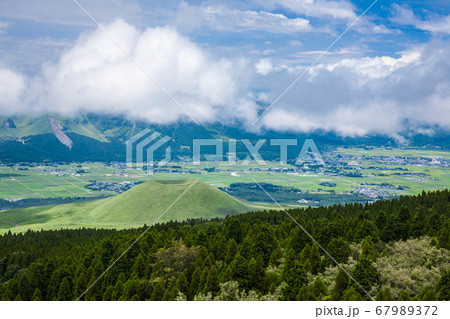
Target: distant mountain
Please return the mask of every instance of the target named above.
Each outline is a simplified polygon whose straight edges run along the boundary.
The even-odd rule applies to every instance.
[[[399,144],[394,138],[383,136],[370,136],[351,138],[344,138],[332,133],[319,131],[309,134],[284,133],[269,131],[258,133],[252,133],[245,130],[243,125],[239,124],[225,126],[217,123],[212,125],[202,126],[191,123],[179,123],[167,125],[161,125],[149,124],[142,121],[133,121],[118,117],[91,114],[87,114],[70,117],[49,114],[36,117],[23,116],[5,117],[0,117],[0,160],[13,162],[22,161],[32,162],[41,161],[125,161],[125,142],[134,135],[147,128],[172,138],[168,144],[172,149],[172,160],[180,156],[191,156],[192,139],[212,138],[231,139],[238,139],[237,153],[243,157],[247,155],[245,146],[238,140],[247,139],[254,141],[262,138],[268,140],[278,138],[295,138],[300,140],[298,147],[290,147],[289,158],[297,156],[302,144],[301,140],[312,138],[320,149],[339,146],[395,146]],[[421,134],[413,134],[406,132],[405,134],[411,146],[435,146],[445,149],[450,149],[449,132],[438,132],[434,137]],[[268,141],[260,150],[265,159],[277,159],[278,151],[275,147],[269,148]],[[156,153],[156,159],[164,155],[163,149]],[[227,152],[227,144],[223,150]]]
[[[41,206],[0,212],[0,231],[18,226],[19,230],[25,231],[30,229],[95,227],[106,228],[120,228],[141,227],[144,223],[149,225],[160,216],[159,222],[166,222],[172,220],[182,220],[203,218],[207,219],[242,213],[260,208],[243,202],[201,181],[187,180],[177,181],[151,181],[144,183],[116,196],[94,201],[53,206]],[[172,203],[176,203],[162,216],[161,216]],[[179,196],[186,191],[185,195],[176,201]]]

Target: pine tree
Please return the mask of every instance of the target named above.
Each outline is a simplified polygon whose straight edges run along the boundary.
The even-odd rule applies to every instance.
[[[233,274],[230,266],[229,266],[221,273],[220,278],[220,282],[223,283],[228,282],[233,280]]]
[[[296,230],[295,234],[290,243],[291,248],[298,254],[301,253],[305,246],[311,244],[311,240],[302,229],[297,229],[299,230]]]
[[[270,256],[277,245],[271,231],[264,226],[258,234],[254,245],[252,251],[252,256],[256,258],[260,256],[263,260],[265,267],[269,262]]]
[[[341,269],[339,268],[338,274],[336,275],[335,284],[335,285],[332,292],[332,298],[337,301],[341,300],[341,298],[345,290],[347,289],[349,281],[348,275]]]
[[[310,270],[313,275],[317,274],[319,270],[321,261],[321,255],[320,257],[319,247],[314,243],[311,249],[309,259],[311,265],[311,269]]]
[[[136,273],[139,278],[143,278],[145,274],[145,260],[141,253],[139,254],[133,266],[132,271]]]
[[[155,286],[152,293],[151,298],[151,300],[156,301],[162,301],[164,296],[165,290],[165,286],[163,281],[158,281]]]
[[[307,284],[307,277],[302,265],[297,261],[296,261],[293,267],[285,274],[284,278],[287,285],[283,288],[282,295],[282,300],[292,300],[290,301],[296,300],[297,296],[299,292],[300,288]]]
[[[447,228],[445,225],[441,230],[438,237],[439,246],[440,248],[449,249],[450,247],[449,233]]]
[[[58,293],[58,300],[61,301],[67,301],[71,300],[71,290],[69,281],[66,276],[61,283],[60,286]]]
[[[179,291],[177,285],[177,281],[174,277],[169,283],[169,284],[165,292],[162,300],[165,301],[174,301],[178,295]]]
[[[188,283],[186,275],[184,270],[179,276],[177,280],[177,286],[179,291],[186,295],[188,293],[189,283]]]
[[[352,273],[352,276],[356,282],[358,282],[366,291],[370,290],[372,286],[376,286],[380,280],[380,275],[370,260],[370,259],[363,255],[362,254],[356,265]],[[358,286],[356,287],[360,294],[365,294]]]
[[[347,263],[349,257],[351,252],[349,243],[344,239],[344,238],[340,237],[338,238],[334,238],[332,239],[327,247],[327,252],[339,263]],[[332,264],[332,260],[328,257],[327,259],[326,257],[327,263],[327,265]]]
[[[312,291],[316,300],[322,300],[326,295],[327,297],[327,288],[321,277],[322,276],[317,276],[313,284]]]
[[[399,295],[397,300],[400,301],[411,301],[411,297],[409,293],[406,291],[402,291]]]
[[[204,292],[206,293],[210,292],[214,297],[220,289],[217,267],[215,265],[211,267],[211,268],[208,275]]]
[[[239,254],[245,258],[249,258],[252,250],[252,245],[249,239],[250,238],[245,238],[242,245],[240,251],[239,249]]]
[[[383,230],[386,225],[387,221],[386,213],[382,210],[380,210],[378,214],[376,219],[375,224],[379,230],[379,231]]]
[[[439,295],[439,299],[442,300],[450,300],[450,271],[447,271],[442,275],[437,284],[436,289]]]
[[[27,275],[25,274],[20,278],[19,285],[19,293],[21,296],[22,300],[26,301],[31,299],[33,291],[33,289]]]
[[[375,260],[376,256],[376,254],[372,240],[371,236],[368,236],[363,240],[362,245],[361,254],[371,260]]]
[[[110,239],[106,239],[102,244],[102,249],[101,256],[100,258],[103,264],[104,265],[109,266],[110,261],[114,254],[114,248],[112,243]]]
[[[422,210],[420,208],[416,213],[413,219],[411,227],[411,236],[415,238],[417,238],[424,235],[426,231],[426,219],[424,214]]]
[[[250,261],[248,265],[249,283],[249,287],[252,289],[257,289],[262,290],[264,281],[265,273],[264,263],[261,256],[257,256],[259,257],[257,259],[253,258]]]
[[[375,298],[376,301],[392,301],[394,300],[390,290],[389,288],[383,288],[379,290]]]
[[[280,247],[278,245],[277,248],[275,248],[270,257],[269,262],[270,265],[277,266],[280,264],[280,260],[283,256],[283,253]]]
[[[227,264],[231,263],[233,259],[234,259],[238,249],[236,241],[234,239],[230,239],[227,245],[227,250],[226,254],[225,261]]]
[[[75,285],[74,294],[76,294],[72,297],[78,298],[86,289],[87,288],[85,276],[84,272],[81,272]]]
[[[120,300],[123,295],[124,286],[123,282],[121,278],[119,278],[116,283],[113,291],[112,298],[113,301],[117,301]]]
[[[124,284],[124,294],[127,300],[129,300],[136,294],[138,294],[139,286],[139,279],[136,273],[133,273],[129,280]]]
[[[234,279],[239,282],[240,286],[244,287],[245,288],[249,288],[248,283],[248,265],[246,260],[241,255],[237,254],[234,259],[230,265],[233,276]]]
[[[204,267],[202,272],[200,278],[198,289],[199,292],[203,291],[205,287],[209,273],[208,268]]]
[[[42,294],[40,290],[38,289],[40,288],[36,288],[34,292],[31,300],[34,301],[40,301],[44,300],[42,298]]]
[[[111,301],[113,300],[114,288],[112,285],[109,285],[106,289],[104,294],[103,295],[102,300],[105,301]]]
[[[311,252],[311,246],[308,244],[306,244],[306,245],[303,249],[300,254],[300,262],[303,264],[308,260]]]
[[[199,284],[201,277],[202,272],[200,268],[201,267],[196,267],[196,268],[191,278],[189,289],[187,297],[188,297],[188,300],[193,300],[194,296],[198,293],[199,289]]]
[[[230,239],[234,239],[236,243],[241,243],[243,239],[243,232],[240,224],[238,220],[234,218],[230,218],[227,224],[226,225],[226,238]]]
[[[352,286],[350,286],[343,294],[341,300],[342,301],[363,301],[365,300],[357,290]]]

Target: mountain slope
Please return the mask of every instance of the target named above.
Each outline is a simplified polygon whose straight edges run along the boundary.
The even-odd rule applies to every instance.
[[[224,140],[237,139],[237,158],[245,158],[248,154],[247,149],[240,140],[248,139],[254,142],[259,139],[295,139],[299,141],[297,146],[288,147],[288,158],[295,160],[305,139],[313,139],[317,146],[321,149],[328,147],[361,145],[368,146],[396,146],[399,142],[391,137],[378,135],[357,137],[342,137],[332,133],[318,130],[310,133],[277,132],[273,131],[250,132],[245,130],[243,123],[231,123],[227,126],[219,123],[214,123],[203,126],[192,123],[176,123],[165,125],[150,124],[142,121],[133,121],[120,117],[92,114],[84,114],[71,117],[66,117],[60,115],[48,114],[37,117],[22,116],[6,117],[0,117],[0,160],[15,162],[19,161],[30,162],[37,162],[46,160],[55,161],[125,161],[125,142],[133,136],[146,128],[171,138],[167,145],[172,148],[172,159],[185,156],[192,157],[191,151],[194,139],[205,139],[218,138]],[[444,149],[450,149],[450,135],[448,131],[444,131],[434,128],[435,136],[416,134],[406,132],[403,134],[412,146],[438,146]],[[260,153],[265,160],[276,160],[279,156],[279,148],[270,146],[268,141],[260,148]],[[155,161],[165,157],[164,148],[156,150]],[[226,142],[223,151],[228,151]]]
[[[199,181],[186,180],[178,181],[150,181],[135,187],[120,195],[90,202],[77,203],[54,206],[34,207],[0,212],[0,231],[15,227],[22,231],[29,229],[96,227],[101,228],[113,228],[140,227],[144,224],[151,224],[159,217],[158,222],[174,220],[185,220],[191,218],[212,218],[238,214],[253,210],[254,208],[209,185]],[[173,203],[174,203],[166,213],[163,212]],[[186,191],[180,199],[179,196]]]

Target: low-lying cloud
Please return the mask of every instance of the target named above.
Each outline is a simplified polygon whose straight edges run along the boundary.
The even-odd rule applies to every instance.
[[[450,47],[447,43],[436,41],[426,45],[418,46],[404,52],[398,58],[386,57],[368,57],[360,59],[345,59],[339,62],[314,67],[274,106],[266,114],[261,120],[263,126],[277,130],[286,130],[303,132],[318,129],[333,131],[345,136],[363,135],[378,133],[394,136],[398,136],[401,132],[419,127],[437,126],[449,130],[450,126],[450,63],[448,59]],[[282,82],[280,86],[273,91],[272,100],[291,82],[284,80],[283,72],[266,75],[272,83]]]
[[[255,96],[263,97],[266,103],[273,101],[305,70],[305,66],[279,62],[276,58],[257,60],[251,57],[217,58],[205,49],[172,28],[166,27],[140,30],[120,19],[106,26],[106,30],[131,56],[126,55],[101,29],[84,33],[61,56],[58,61],[46,63],[39,75],[30,77],[0,65],[0,115],[33,114],[48,112],[72,115],[81,112],[91,112],[113,114],[160,124],[191,120],[184,110],[175,104],[133,60],[134,59],[163,86],[196,121],[204,123],[221,122],[239,122],[251,129],[267,128],[282,131],[309,132],[319,129],[330,131],[346,136],[377,134],[397,136],[406,129],[410,129],[438,127],[450,130],[450,46],[448,42],[436,40],[426,44],[409,48],[397,57],[380,57],[348,58],[341,61],[316,65],[276,104],[253,127],[249,127],[262,111],[256,102]]]

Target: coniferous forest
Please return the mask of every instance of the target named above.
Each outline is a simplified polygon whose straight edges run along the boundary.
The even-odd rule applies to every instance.
[[[376,300],[450,300],[450,247],[449,234],[450,192],[446,190],[367,204],[352,204],[289,210],[289,214],[315,239],[316,243],[283,211],[253,212],[215,220],[193,220],[153,225],[116,263],[115,261],[147,228],[124,230],[81,229],[75,230],[34,231],[0,236],[0,300],[76,300],[81,296],[80,300],[370,300],[371,296]],[[346,271],[343,271],[319,246],[325,249]]]

